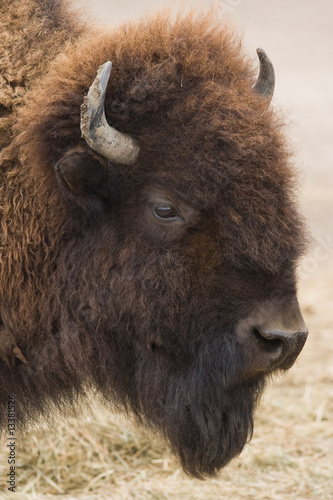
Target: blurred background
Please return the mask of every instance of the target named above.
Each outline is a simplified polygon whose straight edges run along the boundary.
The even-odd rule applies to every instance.
[[[255,49],[263,46],[273,62],[276,73],[276,87],[273,104],[285,112],[288,125],[287,132],[296,152],[295,160],[301,171],[300,201],[313,236],[311,248],[300,265],[299,298],[310,333],[309,339],[295,366],[287,375],[274,380],[266,392],[257,413],[254,437],[238,459],[225,469],[219,478],[202,482],[188,478],[182,473],[165,447],[126,422],[100,410],[80,421],[56,426],[54,431],[33,429],[22,444],[19,482],[22,498],[136,499],[207,499],[257,499],[275,500],[296,499],[333,499],[333,213],[333,2],[329,0],[278,0],[220,0],[214,3],[220,16],[229,16],[243,35],[244,50],[253,57],[253,64],[258,65]],[[90,19],[113,27],[119,23],[153,11],[167,3],[160,0],[75,0]],[[192,6],[209,9],[213,2],[192,0],[187,2],[168,2],[167,6],[175,10]]]

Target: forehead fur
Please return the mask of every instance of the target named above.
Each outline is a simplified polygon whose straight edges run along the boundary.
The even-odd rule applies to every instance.
[[[120,131],[129,133],[139,141],[141,154],[135,167],[124,171],[124,175],[146,186],[162,179],[169,188],[180,191],[189,201],[212,216],[216,233],[229,241],[229,257],[238,261],[251,260],[267,269],[276,271],[286,260],[296,258],[303,250],[304,234],[300,217],[296,211],[293,191],[295,178],[281,124],[272,107],[267,110],[265,101],[251,90],[258,71],[243,54],[239,40],[228,25],[217,22],[212,13],[196,16],[192,14],[174,19],[165,13],[148,20],[123,25],[114,31],[93,33],[70,48],[56,60],[45,79],[37,84],[21,114],[19,126],[24,153],[37,165],[49,170],[64,152],[80,142],[80,108],[83,98],[95,78],[98,67],[109,59],[113,64],[105,105],[108,122]]]
[[[144,145],[145,135],[150,136],[148,144],[152,144],[151,131],[158,127],[163,135],[160,119],[168,128],[165,134],[170,135],[170,122],[178,125],[177,136],[184,129],[191,130],[193,136],[195,118],[206,116],[206,127],[218,133],[221,120],[219,109],[244,112],[244,103],[239,103],[239,96],[245,96],[245,102],[249,105],[249,98],[258,107],[258,99],[250,92],[253,79],[251,67],[241,54],[239,42],[226,24],[221,25],[213,20],[212,13],[196,18],[193,14],[173,20],[169,14],[161,14],[153,18],[137,23],[125,24],[113,31],[92,33],[72,46],[55,61],[45,78],[36,83],[34,92],[30,92],[30,103],[27,115],[35,112],[34,123],[30,128],[24,120],[21,127],[32,139],[36,129],[43,127],[43,141],[47,147],[46,158],[56,147],[60,150],[80,140],[79,115],[82,101],[96,75],[97,68],[107,60],[111,60],[113,64],[112,74],[106,97],[106,114],[111,123],[120,130],[134,134]],[[207,118],[214,118],[214,124]]]

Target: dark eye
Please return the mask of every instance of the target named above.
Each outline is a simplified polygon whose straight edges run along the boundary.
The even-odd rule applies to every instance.
[[[179,216],[176,210],[173,206],[165,204],[159,204],[153,206],[153,212],[156,218],[160,220],[167,221],[174,221],[179,218]]]

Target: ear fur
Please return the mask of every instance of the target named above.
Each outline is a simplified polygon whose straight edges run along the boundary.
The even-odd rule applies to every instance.
[[[99,212],[113,205],[120,195],[122,184],[122,179],[116,170],[115,166],[95,153],[88,147],[80,146],[67,151],[55,165],[55,171],[59,187],[64,196],[86,211],[91,212]]]

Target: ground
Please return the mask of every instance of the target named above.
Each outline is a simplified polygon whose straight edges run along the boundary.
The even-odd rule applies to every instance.
[[[284,376],[271,382],[257,411],[254,437],[239,457],[215,479],[202,482],[185,476],[163,445],[122,419],[106,412],[100,406],[95,411],[95,416],[90,415],[48,428],[33,429],[26,437],[19,436],[17,448],[17,499],[101,499],[122,500],[139,499],[238,500],[333,499],[333,317],[333,156],[331,135],[333,127],[333,66],[327,62],[331,60],[333,3],[328,0],[313,2],[289,1],[269,2],[262,0],[224,0],[217,3],[219,9],[232,17],[245,34],[244,41],[247,51],[254,54],[257,46],[264,47],[274,62],[277,75],[277,84],[274,105],[285,109],[288,115],[290,136],[297,149],[296,160],[303,172],[300,199],[313,236],[312,247],[300,266],[299,298],[310,333],[309,339],[295,366]],[[97,0],[89,4],[90,13],[96,20],[116,24],[119,20],[134,17],[146,8],[161,5],[157,0],[125,1]],[[6,491],[7,453],[5,443],[0,444],[0,499],[16,497]],[[212,2],[201,2],[205,8]]]

